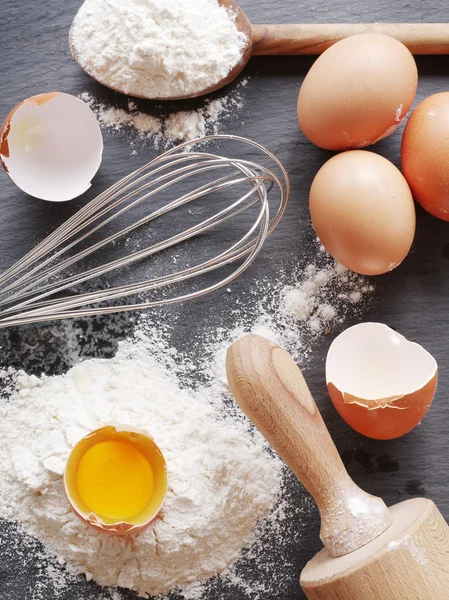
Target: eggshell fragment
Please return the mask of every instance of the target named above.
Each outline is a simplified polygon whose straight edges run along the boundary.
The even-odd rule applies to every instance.
[[[331,46],[314,62],[301,87],[298,99],[298,120],[304,135],[317,146],[331,150],[362,148],[390,135],[395,131],[410,108],[416,93],[417,85],[417,68],[412,54],[401,42],[387,35],[366,33],[348,37]]]
[[[404,130],[401,149],[401,159],[403,171],[416,201],[429,213],[442,220],[449,221],[449,179],[448,175],[449,155],[449,92],[442,92],[431,96],[422,101],[415,109],[409,119]]]
[[[70,200],[81,195],[90,187],[92,179],[98,170],[101,163],[103,144],[101,132],[95,116],[87,104],[74,96],[58,92],[53,92],[28,98],[15,107],[6,118],[0,130],[0,161],[14,183],[25,192],[37,198],[58,202]]]
[[[398,169],[388,160],[369,151],[356,150],[339,154],[333,157],[323,165],[317,174],[311,186],[309,203],[312,222],[318,237],[331,255],[350,270],[367,275],[377,275],[390,271],[400,264],[407,255],[414,239],[416,221],[415,208],[411,192],[405,179]]]
[[[377,439],[391,439],[399,437],[409,432],[421,422],[431,405],[437,387],[438,373],[436,360],[420,345],[409,341],[403,336],[381,323],[363,323],[347,329],[334,340],[329,349],[326,362],[326,378],[329,395],[340,416],[354,429],[365,436]]]

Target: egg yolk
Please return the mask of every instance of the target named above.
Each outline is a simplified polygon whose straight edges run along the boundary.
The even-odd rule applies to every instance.
[[[142,452],[127,442],[110,440],[101,442],[90,447],[82,457],[79,463],[76,475],[76,487],[82,500],[92,512],[101,517],[118,521],[131,518],[141,512],[147,505],[152,495],[154,486],[154,475],[150,464]]]

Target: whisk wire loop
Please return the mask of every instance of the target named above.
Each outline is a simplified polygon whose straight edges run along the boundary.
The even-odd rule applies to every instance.
[[[127,311],[165,305],[200,297],[232,282],[252,264],[266,240],[282,218],[288,201],[290,186],[287,172],[278,159],[262,145],[239,136],[218,135],[202,138],[173,148],[117,182],[83,207],[21,259],[0,276],[0,328],[29,323]],[[190,240],[200,239],[221,225],[244,214],[248,214],[245,232],[210,258],[201,251],[199,262],[163,275],[157,275],[134,282],[110,286],[103,277],[129,267]],[[134,234],[141,233],[147,225],[155,223],[150,235],[142,235],[141,243],[145,242],[157,232],[157,220],[185,207],[197,205],[197,201],[203,201],[200,221],[190,226],[187,221],[184,229],[157,241],[115,258],[97,256],[106,249],[113,256],[116,244],[127,243]],[[249,160],[233,158],[191,149],[207,141],[222,142],[231,141],[251,146],[270,159],[273,166],[269,168]],[[214,282],[204,284],[184,292],[181,284],[223,268],[241,260],[233,270]],[[78,290],[81,285],[99,279],[98,289],[83,292]],[[246,191],[240,191],[222,208],[223,195],[246,186]],[[275,211],[271,215],[269,195],[277,187],[277,203]],[[174,291],[155,298],[150,294],[158,290],[166,290],[172,287]],[[115,301],[135,296],[135,303],[119,304]],[[206,214],[219,198],[219,204],[211,217]],[[85,266],[86,261],[96,255],[98,264]],[[206,183],[196,181],[212,174]],[[109,232],[112,226],[119,226],[117,231]],[[122,223],[128,218],[132,218],[132,223]],[[250,210],[259,205],[255,213]]]

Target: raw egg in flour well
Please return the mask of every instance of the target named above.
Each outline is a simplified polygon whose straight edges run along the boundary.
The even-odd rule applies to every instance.
[[[66,495],[76,515],[86,524],[100,531],[114,535],[127,535],[142,531],[153,520],[160,510],[164,501],[167,489],[167,471],[164,457],[152,438],[143,431],[112,425],[96,430],[80,440],[73,449],[68,460],[64,477]]]
[[[407,255],[414,239],[416,218],[414,203],[410,189],[405,179],[398,169],[388,160],[374,153],[362,150],[355,150],[336,155],[324,164],[315,177],[310,190],[310,212],[314,228],[323,245],[334,258],[350,270],[367,275],[376,275],[388,272],[398,266]]]
[[[401,156],[403,172],[409,184],[415,199],[429,213],[442,220],[449,221],[449,92],[442,92],[431,96],[422,101],[415,109],[407,122],[402,139]]]
[[[339,41],[324,52],[315,62],[306,76],[299,92],[298,105],[298,120],[304,135],[316,145],[329,150],[360,149],[394,133],[411,106],[417,90],[417,70],[415,61],[409,50],[398,40],[382,34],[359,34]]]

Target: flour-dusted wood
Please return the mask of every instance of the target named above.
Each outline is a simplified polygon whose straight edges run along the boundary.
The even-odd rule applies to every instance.
[[[313,399],[299,370],[291,357],[278,346],[259,336],[248,335],[232,345],[227,354],[227,372],[230,388],[242,409],[313,495],[320,509],[322,520],[322,537],[326,547],[307,564],[301,575],[301,585],[309,600],[447,600],[449,593],[449,528],[432,500],[418,498],[395,505],[388,511],[377,497],[378,504],[372,504],[372,498],[357,487],[348,476]],[[375,536],[365,538],[365,542],[344,553],[342,539],[346,539],[348,548],[353,538],[360,542],[362,538],[357,527],[359,522],[371,523],[368,511],[377,509],[391,525]],[[337,538],[340,542],[335,553],[334,542]],[[342,523],[346,524],[346,530],[341,532]]]
[[[322,520],[320,537],[332,556],[339,556],[349,553],[371,541],[386,529],[391,523],[390,514],[382,500],[364,492],[349,477],[301,373],[292,358],[280,347],[259,336],[248,335],[232,345],[227,354],[227,375],[230,388],[241,408],[252,421],[312,495],[318,505]]]
[[[351,554],[341,558],[332,558],[326,550],[321,551],[306,565],[301,575],[301,584],[309,600],[446,600],[449,596],[449,528],[432,500],[418,498],[400,503],[390,509],[393,517],[393,525],[369,545]]]

